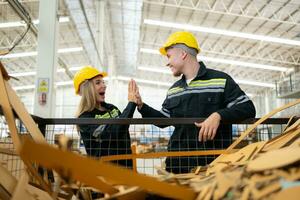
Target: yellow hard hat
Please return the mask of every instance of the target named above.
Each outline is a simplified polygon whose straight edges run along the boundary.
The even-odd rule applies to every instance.
[[[200,51],[200,47],[199,49],[198,43],[195,37],[192,33],[183,31],[178,31],[180,32],[176,32],[170,35],[164,45],[159,50],[162,55],[166,55],[166,48],[167,48],[173,45],[178,44],[184,44],[189,47],[196,49],[198,54]]]
[[[75,93],[78,94],[79,94],[79,92],[80,84],[86,80],[88,80],[100,75],[100,76],[105,77],[107,76],[107,73],[105,72],[101,72],[97,69],[91,66],[86,66],[84,67],[76,73],[73,79],[74,89],[75,87]]]

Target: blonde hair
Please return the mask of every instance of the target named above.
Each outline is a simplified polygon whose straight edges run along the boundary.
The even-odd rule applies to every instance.
[[[77,107],[76,117],[78,117],[83,113],[87,111],[91,111],[95,108],[97,107],[96,94],[93,83],[94,82],[90,79],[91,80],[86,80],[81,84],[80,85],[80,89],[81,99],[78,108]]]

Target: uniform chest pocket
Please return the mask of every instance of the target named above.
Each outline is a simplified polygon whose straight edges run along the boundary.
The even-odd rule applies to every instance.
[[[219,104],[221,100],[217,95],[213,94],[214,95],[210,94],[203,94],[205,95],[201,95],[196,98],[199,103],[208,104]]]
[[[188,116],[191,117],[207,117],[212,113],[220,109],[221,107],[221,99],[215,94],[200,94],[202,95],[196,94],[198,95],[195,95],[187,101],[188,109]]]

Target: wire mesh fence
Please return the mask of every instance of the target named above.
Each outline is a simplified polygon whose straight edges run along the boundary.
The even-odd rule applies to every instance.
[[[16,153],[14,147],[12,139],[11,139],[9,130],[5,119],[4,116],[0,115],[0,164],[6,168],[16,177],[20,177],[22,173],[22,171],[26,169],[25,168],[24,164],[20,158]],[[25,137],[28,135],[27,134],[26,130],[22,124],[19,120],[16,120],[16,124],[20,137]]]
[[[210,163],[217,155],[205,155],[199,152],[221,149],[225,149],[249,127],[258,119],[251,119],[241,122],[225,122],[221,124],[218,132],[214,140],[208,141],[199,141],[198,134],[199,130],[194,124],[195,121],[201,121],[201,119],[104,119],[48,119],[34,118],[49,144],[57,145],[59,136],[64,135],[72,140],[71,150],[77,153],[98,159],[107,160],[116,164],[130,168],[142,174],[155,175],[161,170],[165,170],[177,173],[183,173],[190,172],[198,166],[204,166]],[[20,158],[16,155],[5,118],[1,115],[0,122],[0,162],[4,166],[17,178],[21,175],[25,167]],[[238,148],[240,148],[254,142],[269,140],[283,132],[288,120],[287,118],[279,118],[275,119],[270,119],[260,125],[248,136],[241,142]],[[29,136],[27,130],[19,120],[16,120],[18,131],[22,137]],[[94,127],[83,133],[82,128],[86,128]],[[176,129],[183,130],[178,133],[174,133]],[[183,151],[188,151],[189,154],[184,155]]]

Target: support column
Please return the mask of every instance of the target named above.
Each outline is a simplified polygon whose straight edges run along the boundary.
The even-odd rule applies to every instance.
[[[117,98],[117,93],[112,91],[116,91],[116,86],[117,88],[119,87],[119,83],[118,82],[115,78],[116,78],[116,72],[114,60],[113,55],[109,55],[108,58],[108,68],[107,74],[108,72],[107,83],[107,91],[108,91],[106,99],[112,102],[116,105],[119,105],[114,101],[119,98]]]
[[[266,91],[264,95],[265,103],[265,114],[269,113],[270,111],[270,102],[269,95],[270,95],[269,91]]]
[[[57,14],[58,8],[58,0],[45,0],[39,2],[39,13],[38,36],[38,46],[37,67],[36,84],[34,104],[34,114],[41,117],[54,117],[55,113],[55,88],[54,86],[55,80],[54,80],[57,69],[57,56],[58,34],[58,18]]]
[[[98,0],[95,2],[96,6],[96,40],[95,38],[97,48],[100,56],[100,59],[104,62],[104,42],[105,26],[105,7],[106,1],[104,0]],[[107,72],[107,70],[108,66],[100,66],[101,64],[100,60],[99,60],[96,51],[95,54],[95,62],[97,66],[95,66],[96,68],[101,69],[102,69]]]

